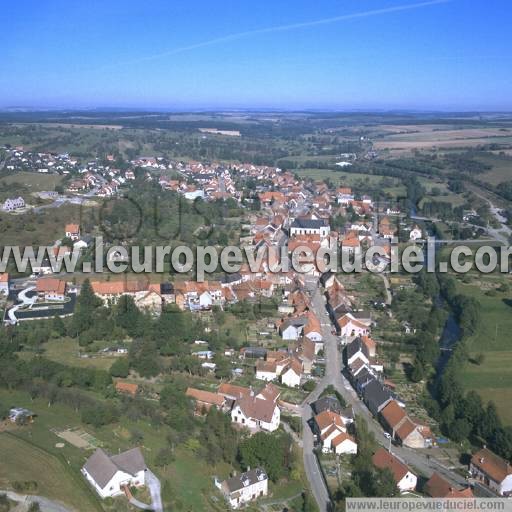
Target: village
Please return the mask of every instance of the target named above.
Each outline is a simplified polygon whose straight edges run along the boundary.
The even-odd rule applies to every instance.
[[[208,322],[223,312],[230,312],[242,304],[272,304],[267,318],[251,325],[255,336],[241,335],[242,346],[224,346],[220,353],[207,341],[196,338],[190,346],[190,355],[200,363],[202,377],[186,388],[185,395],[194,405],[194,414],[199,420],[215,409],[228,417],[235,428],[249,434],[270,433],[285,429],[302,449],[305,475],[312,493],[322,511],[341,480],[350,475],[352,458],[358,454],[363,421],[374,437],[377,448],[370,459],[377,470],[390,470],[398,493],[438,497],[505,496],[512,494],[512,471],[506,461],[484,447],[473,455],[468,466],[462,466],[454,455],[445,457],[438,426],[411,396],[400,396],[405,384],[393,383],[388,340],[381,337],[380,323],[390,324],[394,288],[387,275],[364,277],[373,280],[369,291],[362,284],[363,277],[322,273],[313,263],[307,272],[272,272],[268,260],[255,271],[245,263],[237,274],[216,274],[203,283],[190,276],[159,280],[133,274],[114,281],[88,275],[91,291],[105,308],[115,308],[128,298],[141,313],[157,319],[171,306]],[[316,252],[321,248],[336,246],[351,255],[373,244],[383,248],[382,263],[390,264],[391,240],[400,235],[402,244],[422,243],[427,233],[393,204],[375,204],[368,195],[355,194],[349,186],[331,187],[328,183],[299,178],[292,173],[268,166],[170,161],[162,158],[141,157],[132,161],[129,170],[117,170],[113,157],[105,158],[113,165],[81,164],[65,155],[32,154],[13,149],[6,168],[14,172],[28,167],[39,172],[74,173],[66,194],[113,197],[137,179],[157,183],[163,192],[176,193],[188,201],[233,201],[244,208],[244,230],[239,239],[242,246],[293,249],[305,246]],[[87,253],[93,237],[76,222],[62,225],[62,240],[53,241],[53,258],[45,258],[26,278],[0,274],[0,292],[7,301],[3,322],[12,327],[31,320],[73,317],[83,281],[57,271],[55,263],[74,252]],[[111,456],[99,446],[83,465],[82,474],[102,499],[125,494],[132,504],[138,505],[130,489],[148,485],[154,511],[162,509],[158,471],[149,469],[139,447],[134,446],[127,451]],[[270,494],[266,467],[261,466],[222,481],[211,475],[216,487],[234,509]],[[154,399],[156,391],[132,371],[123,379],[113,379],[117,394],[133,399]],[[81,356],[96,359],[108,356],[127,358],[130,343],[124,341]],[[38,421],[37,415],[14,404],[7,421],[21,427]],[[413,327],[407,322],[394,322],[395,336],[409,336]],[[220,357],[228,362],[229,371],[215,384]],[[3,205],[7,212],[22,208],[21,197]],[[204,327],[205,339],[213,327]]]

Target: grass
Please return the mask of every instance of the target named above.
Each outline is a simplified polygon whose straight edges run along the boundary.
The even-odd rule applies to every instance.
[[[88,492],[79,485],[76,485],[76,480],[71,476],[64,460],[52,455],[22,439],[18,438],[11,434],[4,432],[0,434],[0,480],[2,488],[8,486],[12,487],[13,482],[37,481],[36,493],[70,506],[77,510],[98,510],[98,505]]]
[[[377,175],[361,173],[349,173],[341,171],[325,169],[308,168],[295,171],[299,176],[311,178],[315,180],[320,180],[329,179],[339,186],[345,186],[357,188],[378,187],[382,187],[383,191],[393,196],[398,197],[405,196],[406,192],[405,188],[399,179]]]
[[[478,176],[479,179],[493,185],[497,185],[504,182],[512,180],[512,158],[509,156],[505,156],[493,154],[484,154],[476,157],[475,159],[485,164],[491,165],[492,169]]]
[[[476,333],[468,338],[469,350],[473,358],[480,353],[484,353],[484,362],[480,365],[469,363],[464,367],[463,382],[467,389],[474,389],[481,395],[484,400],[494,400],[504,424],[512,425],[512,410],[510,406],[512,398],[512,339],[509,334],[512,330],[512,307],[507,301],[510,297],[510,293],[497,292],[495,296],[485,295],[486,289],[501,282],[503,279],[487,279],[470,285],[458,284],[459,290],[464,294],[475,297],[481,304],[481,319],[479,327]]]
[[[45,190],[54,190],[55,186],[62,182],[63,176],[56,174],[46,174],[31,172],[16,172],[16,173],[4,176],[0,178],[0,187],[7,185],[12,185],[19,184],[31,190],[29,192],[35,192]]]
[[[45,350],[45,357],[53,361],[70,366],[79,367],[85,367],[105,370],[109,370],[113,363],[118,357],[104,355],[96,357],[82,358],[78,357],[79,346],[77,341],[70,338],[61,338],[48,341],[44,346]]]

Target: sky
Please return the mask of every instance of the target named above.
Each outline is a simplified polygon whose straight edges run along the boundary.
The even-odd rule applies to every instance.
[[[155,0],[19,0],[3,3],[0,36],[0,107],[75,108],[114,107],[179,110],[196,109],[275,109],[383,110],[512,111],[512,3],[508,0],[265,0],[255,1]]]

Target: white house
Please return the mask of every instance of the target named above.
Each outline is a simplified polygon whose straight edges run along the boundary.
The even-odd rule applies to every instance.
[[[242,425],[255,430],[261,429],[271,432],[279,429],[280,419],[280,410],[277,404],[277,399],[280,393],[275,386],[269,384],[257,395],[249,394],[236,400],[231,411],[232,422]]]
[[[288,318],[283,321],[279,329],[283,340],[291,341],[299,338],[303,331],[304,327],[306,323],[306,319],[302,317],[297,317],[293,318]]]
[[[293,359],[290,365],[286,367],[280,376],[282,385],[283,384],[290,387],[298,387],[300,386],[302,371],[302,364],[298,359]]]
[[[277,379],[278,375],[276,363],[272,361],[258,360],[256,364],[256,370],[255,379],[261,380],[269,382]]]
[[[232,508],[236,509],[251,501],[268,494],[268,477],[264,470],[260,468],[255,468],[238,476],[234,476],[220,483],[215,482],[217,486],[221,490],[229,504]]]
[[[417,240],[422,239],[423,236],[422,231],[416,224],[410,232],[409,235],[410,240],[414,240],[413,241]]]
[[[73,241],[78,241],[80,238],[80,227],[78,224],[70,223],[65,226],[65,237],[70,239]]]
[[[415,490],[417,483],[417,476],[410,471],[409,468],[384,448],[379,448],[372,458],[373,465],[381,469],[389,469],[393,475],[393,477],[400,492]]]
[[[370,333],[371,320],[369,321],[366,319],[356,318],[353,313],[347,313],[337,320],[341,336],[345,337],[349,337],[367,335]]]
[[[342,454],[357,454],[357,444],[352,436],[351,436],[345,432],[341,432],[331,440],[331,447],[334,452],[339,455]]]
[[[328,237],[330,232],[330,227],[328,222],[324,219],[318,219],[300,218],[300,217],[295,219],[292,223],[290,227],[290,236],[303,235],[319,235],[322,239]]]
[[[6,211],[13,211],[17,209],[20,209],[25,207],[25,202],[23,198],[21,197],[17,197],[19,198],[10,199],[10,198],[5,201],[3,205],[3,210]]]
[[[140,448],[135,448],[111,457],[99,447],[86,462],[81,471],[102,499],[122,494],[125,486],[133,486],[137,487],[145,485],[145,474],[147,468]]]
[[[487,486],[502,496],[512,496],[512,465],[507,461],[503,459],[486,448],[483,448],[472,456],[469,468],[473,477]]]

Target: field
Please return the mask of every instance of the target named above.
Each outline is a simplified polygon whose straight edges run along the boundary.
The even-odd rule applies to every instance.
[[[416,149],[430,150],[435,148],[442,149],[466,148],[495,143],[508,145],[512,143],[512,131],[508,128],[458,128],[446,126],[431,125],[411,126],[407,125],[401,126],[389,126],[383,125],[379,128],[385,132],[381,139],[375,139],[374,148],[378,150],[412,151]]]
[[[481,305],[481,320],[479,329],[473,336],[468,339],[471,357],[479,353],[484,353],[484,362],[480,365],[469,363],[465,366],[463,382],[468,389],[474,389],[486,400],[492,400],[496,403],[500,415],[505,424],[512,425],[512,410],[510,406],[512,402],[512,339],[510,335],[512,331],[512,303],[508,302],[511,294],[498,292],[496,296],[490,297],[484,293],[492,282],[501,281],[488,279],[482,283],[469,285],[459,284],[460,291],[478,299]]]
[[[509,156],[505,156],[493,154],[484,154],[475,158],[485,164],[491,165],[492,169],[478,176],[478,179],[486,182],[492,185],[499,185],[500,183],[512,180],[512,158]]]
[[[44,190],[49,190],[51,191],[62,181],[63,177],[57,174],[46,174],[30,172],[15,172],[17,173],[2,176],[0,179],[0,187],[7,185],[20,184],[34,192]]]
[[[311,178],[315,180],[320,180],[329,179],[338,186],[346,186],[356,188],[366,188],[371,187],[375,188],[379,187],[383,184],[382,190],[394,196],[399,197],[405,195],[405,188],[401,183],[399,179],[370,174],[358,173],[349,173],[341,171],[335,171],[327,169],[301,169],[296,171],[299,176]]]
[[[4,432],[0,434],[0,487],[5,488],[14,482],[37,481],[36,493],[60,502],[78,511],[96,509],[95,503],[91,503],[91,497],[75,481],[67,467],[64,459],[60,459],[34,446],[26,441]]]
[[[44,345],[45,351],[45,357],[53,361],[61,363],[66,365],[78,367],[91,367],[97,369],[108,370],[113,363],[117,358],[113,356],[103,356],[83,358],[78,357],[79,346],[77,341],[70,338],[60,338],[62,339],[50,340]]]

